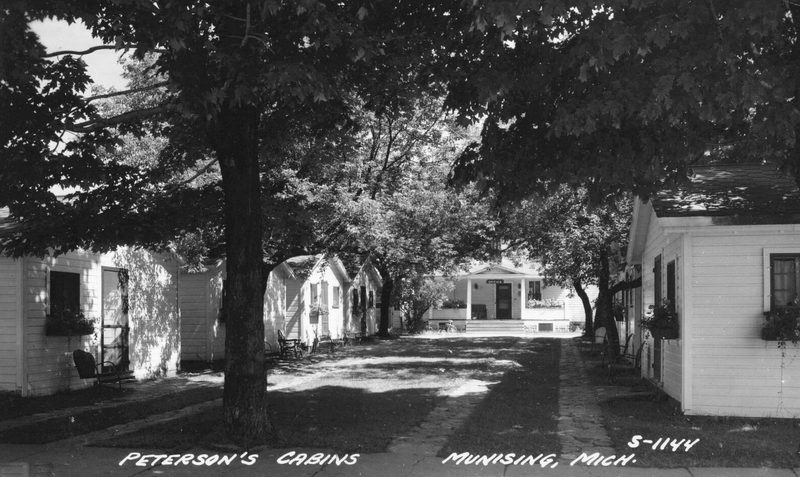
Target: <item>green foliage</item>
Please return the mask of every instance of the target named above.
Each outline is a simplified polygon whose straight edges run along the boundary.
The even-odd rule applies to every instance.
[[[444,278],[425,277],[417,275],[410,279],[402,279],[398,302],[405,319],[406,329],[412,333],[422,331],[425,326],[424,315],[429,309],[441,306],[453,291],[454,285],[452,281]]]
[[[464,80],[451,83],[449,104],[468,112],[479,110],[486,114],[481,142],[462,156],[457,172],[459,177],[481,178],[513,197],[531,191],[544,191],[553,181],[585,186],[596,204],[608,192],[627,191],[645,195],[669,182],[680,181],[689,165],[718,157],[776,161],[797,176],[800,169],[796,132],[800,123],[795,82],[799,72],[797,26],[800,10],[793,2],[711,1],[707,2],[635,0],[605,2],[545,0],[520,8],[509,2],[490,6],[481,14],[482,27],[487,33],[482,46],[486,54],[466,58],[460,75]]]
[[[564,303],[558,299],[548,298],[549,299],[539,300],[533,299],[527,300],[526,304],[526,308],[562,308],[564,305]]]
[[[441,309],[466,309],[466,303],[461,300],[454,300],[448,299],[443,301],[439,307]]]
[[[76,336],[94,334],[94,320],[86,318],[82,311],[75,312],[68,310],[61,311],[52,313],[46,317],[45,328],[45,334],[48,336]]]
[[[792,306],[787,306],[771,310],[766,317],[765,323],[762,329],[762,337],[764,340],[777,341],[780,348],[785,348],[787,341],[796,344],[800,341],[800,307]]]
[[[512,248],[540,262],[543,268],[545,280],[548,285],[571,286],[577,281],[584,285],[598,284],[600,276],[609,270],[603,270],[600,258],[601,253],[606,253],[614,258],[614,272],[622,262],[621,253],[625,250],[630,219],[630,203],[627,197],[614,198],[610,196],[603,205],[594,206],[590,204],[587,191],[582,188],[575,189],[562,185],[549,196],[535,196],[507,206],[502,229]]]
[[[676,337],[679,329],[679,319],[674,307],[666,298],[663,302],[650,309],[642,318],[640,322],[642,327],[650,331],[655,336],[663,336],[667,335],[672,337]]]

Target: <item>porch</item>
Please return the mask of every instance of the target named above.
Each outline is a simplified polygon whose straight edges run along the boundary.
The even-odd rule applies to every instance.
[[[452,298],[442,308],[430,310],[427,317],[429,326],[436,329],[451,320],[459,331],[495,333],[512,333],[550,331],[568,331],[570,318],[565,305],[565,291],[559,287],[545,287],[543,278],[538,270],[498,265],[491,265],[479,269],[455,280],[455,287]]]

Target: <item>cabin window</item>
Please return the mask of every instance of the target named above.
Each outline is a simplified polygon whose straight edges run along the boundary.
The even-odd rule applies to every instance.
[[[310,285],[310,294],[311,306],[314,307],[318,306],[319,302],[320,289],[320,285],[315,283]]]
[[[368,293],[368,308],[374,308],[374,291],[372,290],[371,289]]]
[[[333,286],[332,291],[332,308],[339,308],[340,306],[340,287],[338,286]]]
[[[75,273],[51,271],[49,287],[50,311],[51,316],[61,316],[65,314],[74,314],[80,312],[80,273]]]
[[[666,269],[667,293],[668,306],[672,312],[676,312],[676,263],[673,259],[673,261],[668,262]]]
[[[800,254],[770,254],[770,288],[771,304],[772,308],[778,308],[786,306],[795,306],[800,305]]]
[[[359,290],[354,288],[352,291],[352,310],[353,314],[358,314],[360,310],[359,305]]]
[[[225,304],[227,301],[228,287],[228,283],[227,279],[222,279],[222,289],[220,298],[219,302],[218,317],[218,321],[221,323],[226,323]]]
[[[542,282],[538,280],[534,281],[528,281],[527,301],[533,300],[542,301]]]

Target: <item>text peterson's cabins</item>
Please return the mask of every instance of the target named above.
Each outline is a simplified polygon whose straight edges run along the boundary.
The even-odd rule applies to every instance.
[[[454,288],[444,308],[430,310],[426,318],[434,329],[451,320],[458,329],[473,332],[495,333],[499,332],[520,333],[527,331],[539,332],[552,331],[568,331],[571,321],[585,323],[584,309],[580,298],[571,290],[555,286],[546,286],[541,268],[535,262],[516,266],[506,258],[499,263],[478,265],[466,273],[453,278]],[[586,287],[590,300],[593,304],[597,294],[596,286]]]
[[[716,165],[695,168],[688,185],[658,193],[648,202],[636,201],[626,260],[642,273],[641,297],[635,301],[639,318],[650,307],[667,299],[674,304],[680,323],[679,338],[657,342],[647,341],[642,360],[642,374],[660,383],[668,394],[679,401],[685,413],[710,415],[800,417],[800,348],[790,342],[782,351],[775,342],[763,340],[761,335],[766,313],[794,302],[800,292],[800,192],[794,180],[778,172],[771,165]]]
[[[176,372],[180,353],[177,261],[169,257],[135,248],[120,247],[116,251],[102,254],[80,251],[45,258],[25,257],[17,259],[0,256],[0,391],[13,391],[25,395],[40,395],[88,386],[92,382],[78,378],[71,352],[77,348],[92,352],[97,362],[110,361],[127,370],[137,378],[170,375]],[[94,320],[94,327],[89,329],[68,325],[83,318]]]

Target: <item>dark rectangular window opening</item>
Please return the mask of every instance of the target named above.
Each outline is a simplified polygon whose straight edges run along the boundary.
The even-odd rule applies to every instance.
[[[667,289],[667,299],[669,303],[669,307],[672,312],[676,312],[676,274],[676,265],[675,260],[668,262],[666,269]]]
[[[81,311],[80,302],[80,273],[50,271],[50,284],[49,285],[50,311],[51,316],[60,316],[65,313],[77,313]]]
[[[542,301],[542,282],[537,280],[538,281],[529,281],[528,288],[527,300],[535,300]]]
[[[780,308],[788,306],[800,306],[800,254],[770,254],[770,284],[771,308]]]
[[[662,263],[661,254],[654,258],[654,266],[653,270],[654,276],[654,303],[657,307],[662,304]]]

